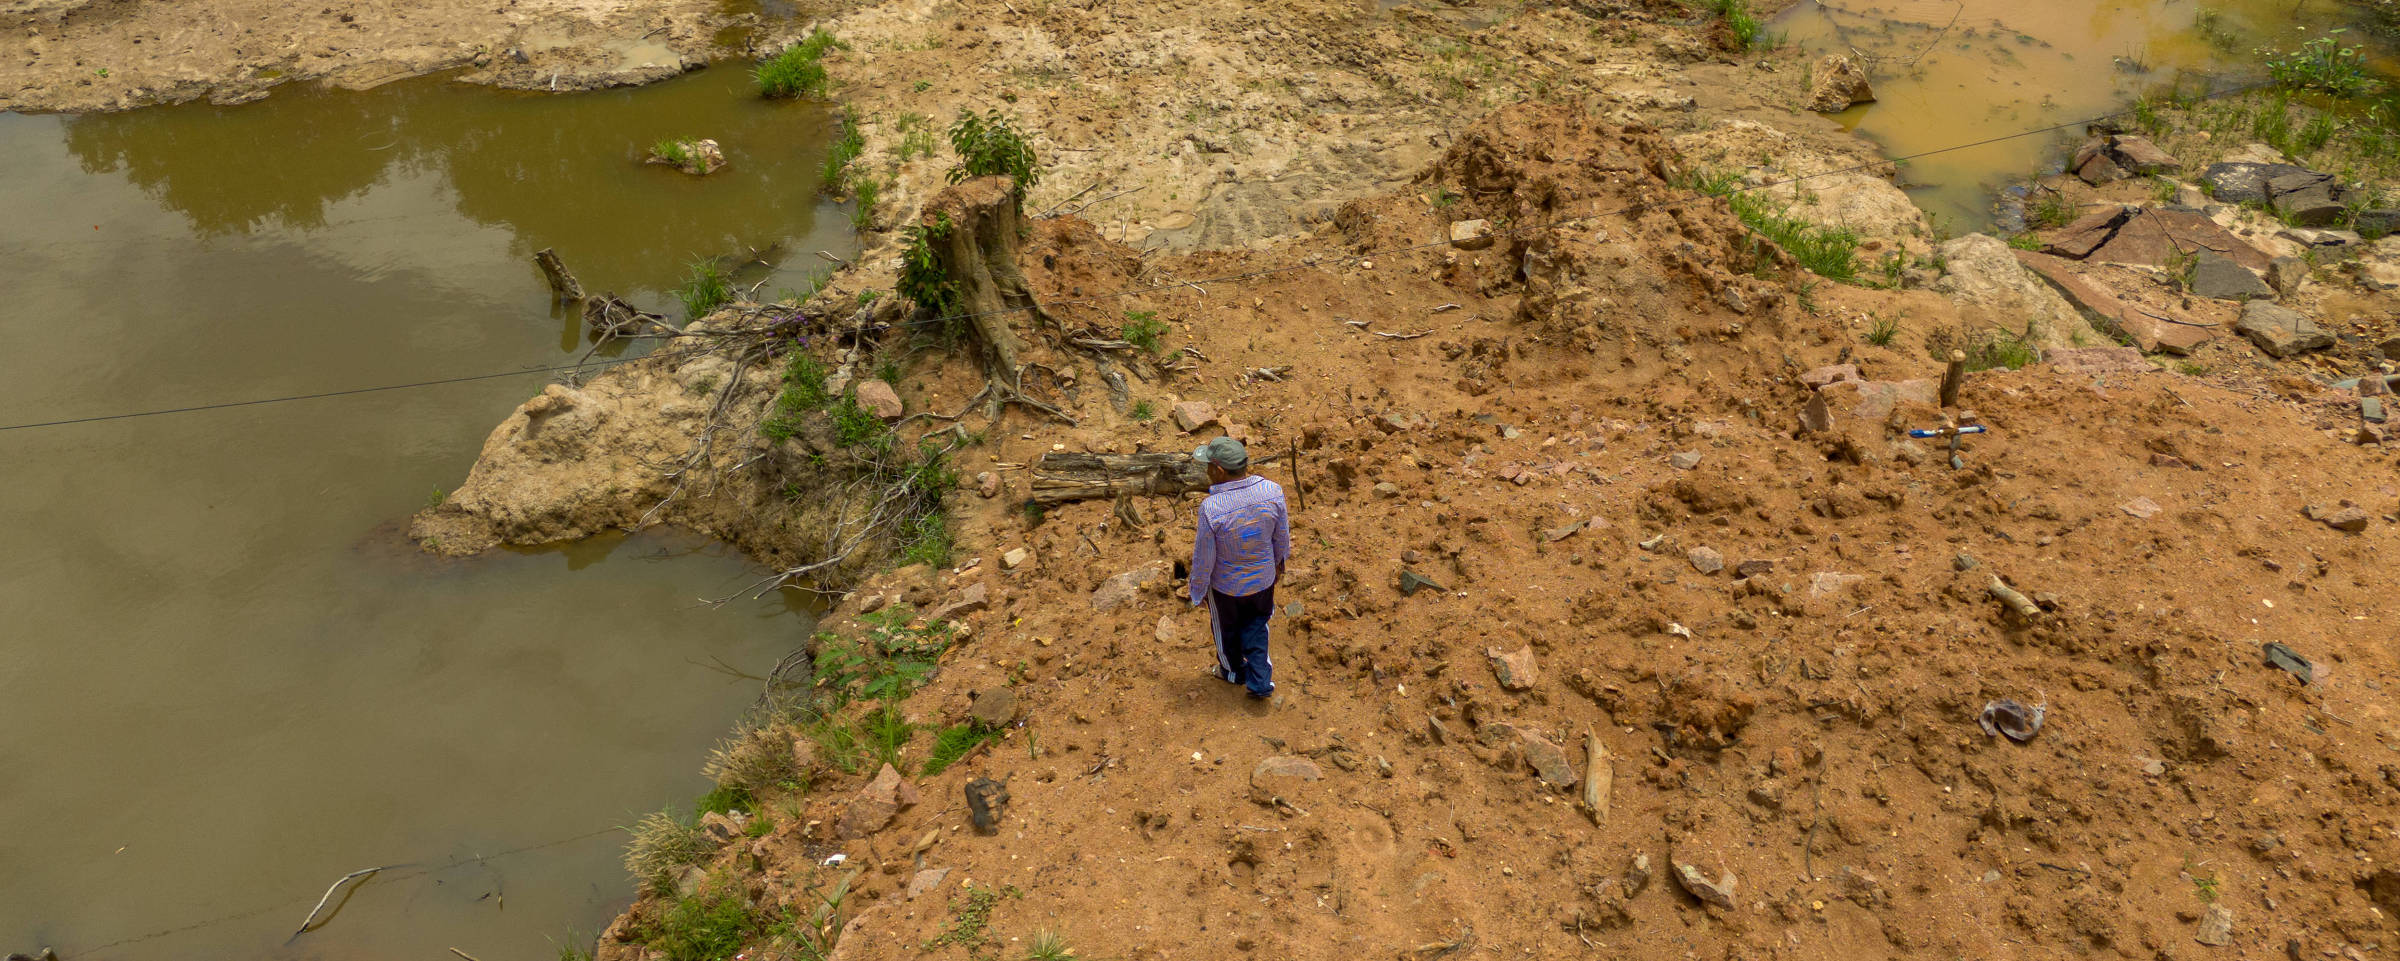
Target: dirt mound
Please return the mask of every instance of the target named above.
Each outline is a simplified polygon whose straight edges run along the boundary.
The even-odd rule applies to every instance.
[[[1008,689],[1017,708],[1003,738],[918,784],[924,799],[863,839],[837,836],[868,772],[819,767],[810,792],[768,802],[772,831],[726,841],[710,863],[771,913],[855,868],[839,958],[979,957],[1057,930],[1085,957],[1784,957],[2259,956],[2391,944],[2396,812],[2385,686],[2400,666],[2377,630],[2396,584],[2376,556],[2393,534],[2392,456],[2306,429],[2319,408],[2211,387],[2106,350],[1968,378],[1965,401],[1992,430],[1950,452],[1898,432],[1939,422],[1910,380],[1938,373],[1923,352],[1863,343],[1851,325],[1864,311],[1940,301],[1859,289],[1830,289],[1815,314],[1789,296],[1784,262],[1757,250],[1714,204],[1658,205],[1674,160],[1647,131],[1598,124],[1567,108],[1523,107],[1462,138],[1408,191],[1346,206],[1334,225],[1285,250],[1143,260],[1072,222],[1037,221],[1022,266],[1058,328],[1025,331],[1030,355],[1062,371],[1050,398],[1081,420],[1064,430],[1018,415],[988,428],[998,498],[957,497],[965,562],[925,583],[858,590],[825,623],[839,635],[895,594],[958,609],[967,634],[901,710],[921,726],[962,723],[979,692]],[[1121,410],[1197,399],[1283,460],[1264,467],[1295,494],[1293,566],[1277,597],[1278,698],[1257,707],[1207,675],[1206,622],[1155,576],[1112,579],[1181,559],[1191,536],[1191,503],[1086,501],[1025,513],[1016,468],[1054,449],[1188,450],[1192,437]],[[1165,363],[1108,350],[1104,366],[1071,340],[1131,307],[1167,321]],[[636,958],[673,898],[647,897],[602,940],[603,958]],[[2044,726],[2023,745],[1985,735],[1975,718],[1998,698],[2045,708]],[[965,785],[1002,781],[1010,798],[993,836],[969,830]],[[1196,281],[1105,306],[1074,301],[1131,275]],[[1486,218],[1507,236],[1361,256]],[[1609,783],[1605,816],[1580,810],[1574,785],[1600,772]],[[2314,662],[2307,684],[2261,654],[2271,640]],[[1221,282],[1207,279],[1313,259],[1314,265]],[[2194,940],[2229,919],[2230,950]],[[1598,740],[1605,772],[1587,769],[1584,738]],[[1443,188],[1460,195],[1449,210],[1418,198]]]

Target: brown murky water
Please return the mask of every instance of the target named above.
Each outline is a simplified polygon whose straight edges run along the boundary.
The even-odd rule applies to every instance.
[[[761,673],[806,634],[808,615],[783,596],[711,610],[698,602],[748,585],[752,568],[726,551],[659,534],[450,563],[425,559],[403,544],[396,525],[465,472],[489,427],[544,381],[537,375],[332,399],[0,432],[0,809],[0,952],[53,944],[68,958],[438,958],[453,946],[484,959],[555,957],[552,940],[596,931],[630,892],[609,827],[703,792],[696,765],[757,690],[727,669]],[[418,80],[357,94],[291,88],[241,108],[190,106],[90,117],[0,115],[0,425],[458,376],[570,361],[583,349],[571,322],[552,313],[530,252],[555,245],[588,284],[661,307],[688,258],[780,243],[785,252],[745,278],[774,291],[823,266],[809,251],[852,252],[847,222],[815,196],[826,118],[819,106],[757,102],[739,70],[719,68],[646,89],[544,98]],[[705,182],[634,162],[643,144],[687,132],[722,139],[733,163]],[[325,887],[347,871],[407,863],[360,888],[329,926],[285,943]]]
[[[1828,0],[1803,0],[1770,25],[1811,56],[1855,51],[1874,60],[1867,64],[1878,101],[1843,112],[1837,119],[1880,143],[1888,156],[1907,156],[2119,111],[2144,92],[2163,92],[2180,80],[2188,91],[2227,88],[2261,79],[2255,47],[2288,48],[2357,19],[2355,9],[2338,0]],[[1903,174],[1919,204],[1954,231],[1980,230],[1993,222],[1993,200],[2001,187],[2057,163],[2061,140],[2081,133],[2075,130],[2015,139],[1909,160]],[[2354,26],[2345,36],[2379,50],[2387,67],[2389,53]]]

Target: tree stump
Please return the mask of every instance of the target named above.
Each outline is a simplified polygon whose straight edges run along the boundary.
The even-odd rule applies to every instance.
[[[948,231],[929,237],[929,247],[942,273],[958,286],[959,304],[983,346],[988,374],[1013,385],[1021,342],[1009,322],[1020,313],[1037,320],[1049,320],[1032,294],[1018,261],[1025,224],[1013,179],[1002,175],[974,178],[945,188],[925,204],[919,220],[931,230],[947,219]]]

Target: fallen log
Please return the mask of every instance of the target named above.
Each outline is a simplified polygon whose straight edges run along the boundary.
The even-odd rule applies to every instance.
[[[1131,454],[1047,453],[1033,465],[1028,501],[1048,505],[1093,498],[1115,499],[1122,495],[1142,494],[1174,496],[1207,489],[1210,483],[1203,465],[1182,451]],[[1252,459],[1253,469],[1278,458],[1267,456]]]
[[[555,298],[560,302],[577,303],[584,301],[587,295],[576,278],[565,266],[553,248],[545,248],[535,253],[536,263],[543,272]]]

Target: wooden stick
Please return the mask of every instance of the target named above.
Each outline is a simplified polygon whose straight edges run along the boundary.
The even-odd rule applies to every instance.
[[[354,879],[363,879],[381,871],[398,865],[387,865],[354,871],[334,881],[293,934],[293,938],[310,930],[316,919],[336,890]]]
[[[1587,725],[1586,736],[1586,757],[1587,767],[1583,791],[1583,800],[1587,811],[1596,826],[1605,824],[1610,810],[1610,796],[1613,786],[1613,768],[1609,753],[1595,733]]]
[[[1939,392],[1940,407],[1953,408],[1958,405],[1958,398],[1963,381],[1966,356],[1963,351],[1954,349],[1950,354],[1948,364],[1941,382]]]
[[[447,950],[466,961],[479,961],[481,960],[455,947],[451,947]]]
[[[1290,451],[1294,490],[1300,510],[1305,511],[1305,491],[1302,481],[1300,471],[1299,451],[1296,440],[1292,440]]]

